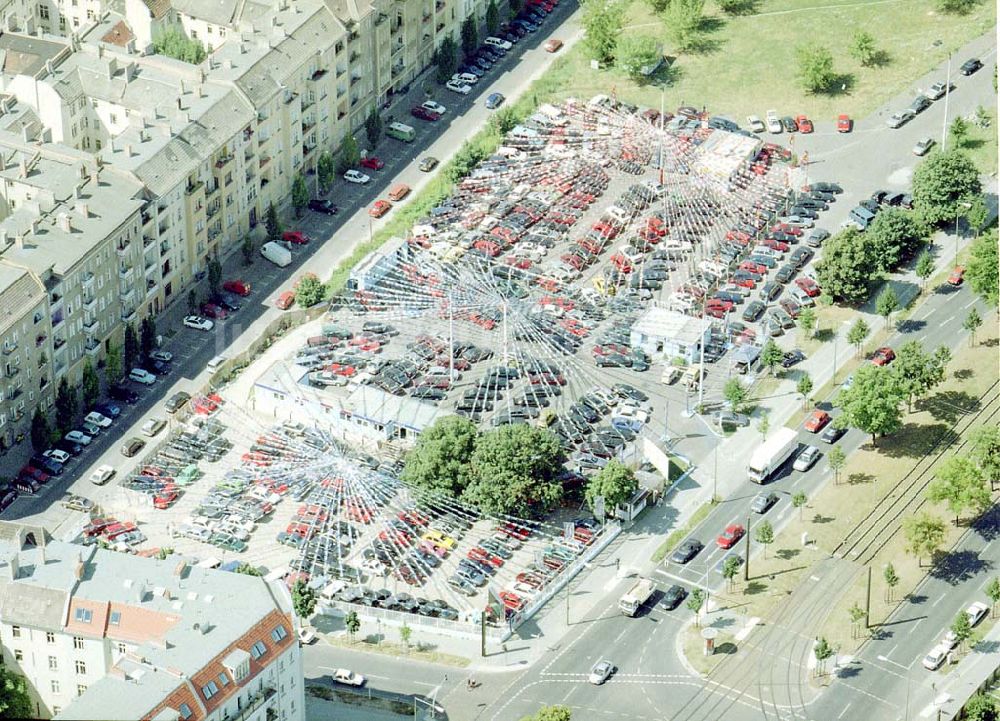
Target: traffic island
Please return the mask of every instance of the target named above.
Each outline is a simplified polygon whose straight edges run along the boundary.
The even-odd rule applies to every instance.
[[[709,676],[723,660],[739,651],[735,631],[738,627],[736,618],[729,616],[723,616],[706,625],[698,626],[692,623],[682,631],[681,651],[688,665],[702,676]]]

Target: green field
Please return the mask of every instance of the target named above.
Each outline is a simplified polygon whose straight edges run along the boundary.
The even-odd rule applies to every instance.
[[[614,68],[595,73],[582,42],[577,44],[556,65],[550,75],[558,75],[556,99],[615,92],[618,98],[651,107],[659,107],[663,88],[667,109],[683,104],[702,106],[740,121],[748,114],[762,115],[772,107],[782,114],[806,113],[818,121],[831,121],[841,112],[861,117],[892,96],[913,86],[914,80],[947,58],[949,52],[996,26],[996,3],[985,0],[966,16],[940,15],[931,0],[760,0],[753,15],[732,17],[721,14],[710,0],[705,12],[709,29],[704,35],[706,49],[699,53],[679,54],[660,85],[638,86]],[[845,90],[832,95],[806,95],[796,80],[795,46],[807,41],[828,47],[835,59],[835,70],[844,77]],[[646,33],[664,39],[664,54],[674,55],[661,23],[644,0],[632,0],[627,12],[626,33]],[[871,32],[889,59],[882,67],[864,68],[848,54],[852,36],[861,29]]]

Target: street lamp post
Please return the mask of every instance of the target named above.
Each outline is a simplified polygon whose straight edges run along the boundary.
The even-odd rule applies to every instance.
[[[961,202],[956,205],[955,226],[954,234],[955,236],[955,264],[957,265],[958,261],[959,247],[959,229],[960,209],[970,210],[972,206],[971,203],[965,202]]]
[[[947,134],[948,116],[950,89],[951,68],[952,52],[948,53],[948,64],[945,85],[944,108],[942,131],[942,142],[941,140],[942,151],[946,150],[947,140]]]

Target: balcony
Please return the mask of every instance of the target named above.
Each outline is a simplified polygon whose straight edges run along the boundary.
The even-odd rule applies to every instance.
[[[83,308],[89,311],[93,310],[96,305],[96,296],[90,295],[86,295],[82,299]]]
[[[43,369],[48,362],[47,356],[43,353],[39,355],[38,362],[38,368]]]
[[[405,67],[404,63],[400,63],[392,67],[391,71],[393,77],[394,77],[400,74],[404,71]]]
[[[36,337],[36,348],[40,347],[43,345],[47,338],[46,334],[41,334]]]
[[[309,80],[315,82],[319,80],[325,76],[327,72],[325,69],[318,69],[310,76]]]
[[[422,17],[422,22],[426,23],[430,21],[433,15],[429,12],[425,12]]]
[[[99,341],[89,337],[85,345],[85,351],[88,355],[92,357],[96,357],[99,353],[101,345]]]
[[[187,187],[185,192],[188,196],[192,195],[201,190],[204,186],[204,181],[198,181],[194,183],[189,183]]]
[[[219,157],[216,161],[214,167],[218,170],[220,170],[227,166],[234,158],[233,154],[230,154]]]
[[[88,271],[89,272],[85,273],[81,279],[81,286],[84,291],[93,289],[95,277],[93,273]],[[126,244],[126,248],[128,248],[128,244]]]
[[[119,243],[116,247],[116,252],[119,258],[127,257],[131,250],[131,242],[126,240],[125,242]]]
[[[146,294],[147,298],[154,294],[156,292],[158,285],[157,281],[148,278],[147,283],[147,289]]]
[[[168,241],[162,241],[160,244],[160,255],[161,257],[166,254],[170,250],[170,246]]]
[[[404,49],[405,45],[401,40],[395,44],[391,51],[391,55],[395,55]]]
[[[259,157],[258,166],[261,170],[267,166],[271,159],[271,157],[267,155]]]
[[[315,97],[311,92],[304,97],[301,107],[303,111],[315,104]]]
[[[151,237],[152,236],[143,235],[142,242],[143,240],[143,249],[145,250],[152,246],[155,242],[155,238]]]
[[[440,12],[445,9],[447,3],[442,0],[437,0],[435,3],[435,12]]]
[[[125,280],[129,278],[133,270],[132,266],[128,266],[124,267],[120,267],[119,276],[120,280]]]
[[[146,210],[141,213],[141,218],[143,226],[144,226],[151,222],[152,218],[152,214]]]
[[[64,338],[60,337],[55,337],[53,340],[53,349],[57,352],[61,350],[66,347],[66,342]]]
[[[17,366],[7,366],[5,374],[7,378],[15,378],[20,372],[20,368]]]
[[[133,322],[136,318],[136,312],[134,308],[122,308],[121,313],[121,318],[123,322],[128,323]]]
[[[25,414],[25,410],[20,407],[13,409],[11,417],[12,421],[16,422],[24,418]],[[16,395],[20,395],[19,391]]]
[[[47,385],[48,385],[49,381],[48,377],[43,375],[40,379],[39,384],[39,390],[44,390]]]
[[[206,193],[206,198],[211,196],[218,191],[220,186],[216,179],[212,183],[207,186]]]
[[[352,51],[349,57],[349,63],[353,63],[360,59],[360,55],[357,51]]]
[[[221,208],[221,203],[217,202],[212,204],[208,206],[206,213],[209,219],[213,218],[218,213]]]
[[[5,356],[11,355],[13,353],[18,349],[18,345],[16,341],[8,341],[3,342],[2,350],[2,354]]]
[[[83,324],[83,328],[89,332],[95,332],[98,328],[99,324],[98,319],[94,316],[85,317]]]
[[[276,694],[276,690],[271,687],[265,687],[249,700],[248,705],[240,710],[237,715],[230,717],[229,721],[244,721],[252,717],[257,710],[262,706],[268,703]],[[269,719],[270,719],[272,708],[267,709]]]

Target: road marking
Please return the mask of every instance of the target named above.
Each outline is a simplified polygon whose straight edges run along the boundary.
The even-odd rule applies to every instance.
[[[970,302],[963,306],[963,309],[967,309],[976,304],[977,300],[978,299],[974,299],[970,301]]]
[[[898,648],[898,644],[897,642],[890,650],[884,654],[887,659],[891,658],[892,653]]]
[[[569,689],[569,690],[563,698],[562,701],[564,704],[578,687],[574,686]]]
[[[848,703],[837,717],[839,719],[843,717],[847,712],[851,706],[853,704],[849,703]]]
[[[621,631],[615,639],[614,643],[618,643],[622,638],[629,630],[630,629],[626,627]]]
[[[944,327],[948,325],[954,320],[955,316],[953,316],[955,315],[951,316],[941,323],[940,322],[940,327]]]
[[[932,607],[936,607],[944,598],[943,594],[942,596],[939,596],[937,600],[932,603]]]

